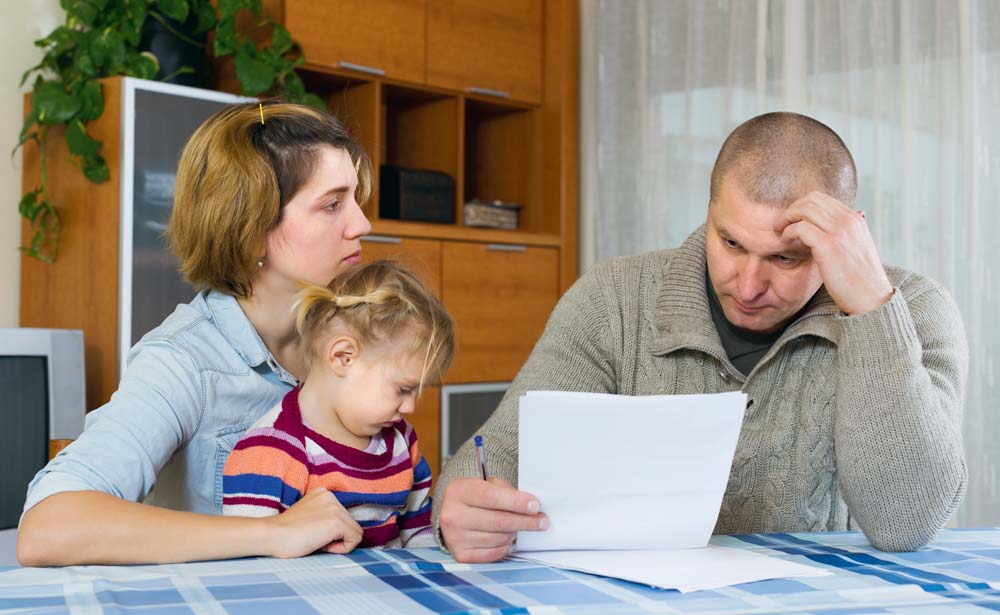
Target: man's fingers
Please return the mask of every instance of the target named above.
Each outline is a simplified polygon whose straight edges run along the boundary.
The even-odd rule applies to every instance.
[[[510,552],[510,546],[503,546],[501,547],[482,549],[462,549],[458,551],[454,551],[453,555],[456,561],[463,563],[489,563],[498,561],[507,556]]]
[[[549,518],[542,513],[534,515],[528,515],[503,511],[469,507],[465,507],[463,517],[462,530],[506,534],[515,533],[521,531],[538,531],[547,529],[549,525]],[[445,523],[449,520],[445,518],[441,523]]]
[[[789,225],[781,232],[781,241],[788,244],[799,242],[808,248],[812,251],[819,247],[827,235],[821,230],[811,223],[807,221],[800,221]]]
[[[855,217],[855,212],[835,198],[826,194],[814,191],[807,194],[794,202],[785,209],[784,214],[774,227],[775,232],[782,233],[787,226],[802,221],[807,221],[824,231],[830,233],[835,232],[844,225],[850,222],[851,217]]]
[[[457,537],[455,542],[464,546],[464,548],[485,549],[493,549],[503,547],[509,548],[513,543],[516,538],[517,534],[513,533],[508,534],[483,531],[468,530],[461,533],[461,536]]]
[[[479,481],[472,481],[462,486],[469,489],[469,499],[463,498],[468,505],[482,508],[486,508],[498,511],[507,511],[526,515],[537,514],[540,509],[540,503],[537,498],[530,494],[518,490],[508,485]]]

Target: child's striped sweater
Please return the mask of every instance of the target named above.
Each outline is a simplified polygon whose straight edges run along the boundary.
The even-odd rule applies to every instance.
[[[323,486],[333,493],[365,531],[361,547],[434,546],[430,526],[431,499],[430,494],[431,474],[429,466],[419,451],[415,430],[403,419],[374,437],[368,449],[361,451],[336,442],[312,430],[302,419],[298,404],[299,388],[295,388],[287,394],[281,403],[267,413],[245,433],[228,458],[223,475],[223,513],[229,515],[260,517],[280,514],[315,486]]]

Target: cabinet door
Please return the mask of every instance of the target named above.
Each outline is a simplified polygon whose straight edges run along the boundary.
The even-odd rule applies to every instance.
[[[445,242],[443,246],[442,297],[456,324],[457,350],[455,361],[445,378],[446,383],[508,381],[515,376],[535,345],[558,298],[558,249],[454,242]]]
[[[361,255],[363,262],[385,259],[397,261],[408,269],[426,285],[436,296],[441,297],[441,242],[436,240],[415,239],[381,236],[362,237],[362,250]]]
[[[337,68],[354,68],[397,79],[419,83],[425,82],[426,0],[285,0],[285,26],[300,44],[309,63]]]
[[[542,39],[542,16],[543,2],[535,0],[428,0],[427,25],[427,80],[429,84],[467,91],[485,90],[527,102],[539,102],[541,91]]]
[[[440,434],[441,430],[440,417],[440,386],[426,386],[417,402],[415,412],[406,418],[414,428],[418,437],[418,446],[431,468],[434,481],[438,478],[441,467],[441,453]]]

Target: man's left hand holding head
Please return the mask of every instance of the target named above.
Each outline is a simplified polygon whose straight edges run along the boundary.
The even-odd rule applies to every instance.
[[[785,209],[784,214],[775,227],[775,231],[781,234],[783,242],[793,246],[800,243],[810,249],[812,257],[819,266],[820,275],[827,291],[841,311],[848,315],[864,314],[884,305],[892,297],[894,290],[886,274],[870,233],[863,213],[852,209],[833,197],[818,191],[812,191],[797,200]]]

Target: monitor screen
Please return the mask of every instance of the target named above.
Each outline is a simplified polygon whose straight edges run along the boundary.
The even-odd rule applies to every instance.
[[[48,457],[49,425],[48,372],[47,359],[43,356],[0,356],[0,389],[3,393],[3,401],[0,405],[0,466],[3,470],[0,474],[0,493],[4,494],[0,501],[0,529],[14,528],[18,524],[28,484],[37,472],[46,464]]]

